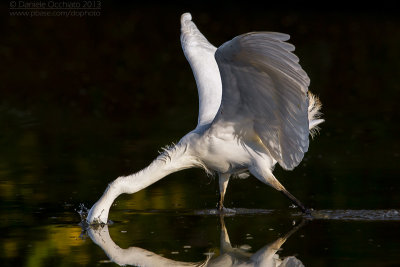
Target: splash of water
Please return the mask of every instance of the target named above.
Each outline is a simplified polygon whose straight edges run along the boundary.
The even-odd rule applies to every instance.
[[[81,220],[79,224],[80,225],[82,229],[81,233],[79,237],[80,239],[84,240],[88,237],[87,233],[87,229],[88,229],[90,225],[88,224],[86,220],[89,210],[82,202],[77,209],[74,210],[79,214]]]
[[[106,224],[100,223],[90,224],[86,221],[89,211],[89,209],[82,203],[78,205],[80,207],[74,210],[79,214],[81,220],[79,224],[82,228],[83,231],[87,230],[89,227],[94,228],[101,227],[105,225]],[[107,221],[107,225],[112,225],[113,223],[113,221],[109,220]]]
[[[339,220],[365,221],[400,221],[400,210],[390,210],[317,210],[312,212],[312,216],[316,219]]]
[[[82,202],[80,205],[79,203],[79,208],[74,210],[79,214],[79,215],[81,219],[81,222],[85,221],[86,223],[86,220],[89,210]]]

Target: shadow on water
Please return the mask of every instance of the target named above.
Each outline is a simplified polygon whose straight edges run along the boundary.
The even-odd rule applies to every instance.
[[[245,266],[304,266],[300,260],[293,256],[281,258],[277,253],[288,238],[306,224],[306,220],[302,220],[301,223],[295,226],[283,236],[278,238],[270,243],[261,248],[254,253],[249,252],[250,246],[244,245],[237,247],[232,247],[229,237],[227,228],[224,221],[224,216],[220,216],[221,231],[220,236],[220,254],[214,257],[214,253],[204,253],[208,256],[203,262],[184,262],[172,260],[142,248],[136,247],[130,247],[124,250],[114,242],[109,234],[108,225],[96,227],[91,227],[87,229],[87,233],[94,243],[101,247],[108,256],[110,260],[120,265],[149,266]]]

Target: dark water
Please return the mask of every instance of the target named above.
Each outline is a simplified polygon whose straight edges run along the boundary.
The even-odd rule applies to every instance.
[[[399,17],[389,10],[364,10],[357,13],[343,10],[328,13],[323,10],[252,8],[232,5],[230,9],[170,6],[131,6],[120,7],[104,2],[101,17],[66,18],[62,17],[12,17],[8,15],[8,5],[2,5],[0,52],[0,208],[1,215],[0,266],[114,266],[120,264],[155,266],[160,264],[181,265],[188,263],[229,266],[229,262],[245,264],[301,264],[308,266],[400,266],[400,176],[399,112],[400,26]],[[311,90],[322,98],[325,121],[319,135],[311,142],[310,149],[301,165],[291,172],[276,168],[275,174],[293,195],[314,209],[313,220],[306,220],[277,192],[253,178],[230,181],[225,204],[237,212],[220,217],[215,211],[217,196],[217,182],[200,170],[188,170],[173,174],[136,194],[120,196],[111,210],[110,218],[114,223],[104,228],[82,230],[79,213],[81,203],[89,208],[100,196],[108,183],[119,176],[139,170],[152,161],[162,147],[176,141],[195,126],[197,118],[197,94],[193,77],[181,51],[179,41],[179,15],[186,10],[192,11],[200,29],[216,46],[238,34],[255,30],[272,30],[290,33],[301,63],[311,78]]]

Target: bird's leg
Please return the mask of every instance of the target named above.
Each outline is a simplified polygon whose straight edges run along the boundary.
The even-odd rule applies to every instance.
[[[304,214],[310,215],[311,213],[311,211],[307,208],[295,197],[274,177],[272,178],[274,178],[272,186],[282,193],[284,195],[298,207],[299,207]]]
[[[223,205],[224,199],[230,176],[230,174],[221,174],[220,172],[219,177],[219,190],[220,196],[219,201],[217,205],[217,207],[219,211],[223,211],[224,207]]]
[[[311,215],[311,211],[308,209],[296,198],[277,180],[270,170],[266,168],[264,169],[260,168],[253,168],[249,169],[252,174],[261,181],[269,185],[282,193],[298,207],[302,210],[302,212],[308,215]]]
[[[283,187],[284,188],[279,191],[282,193],[297,206],[301,209],[303,213],[310,215],[311,213],[310,209],[306,208],[301,202],[288,191]]]

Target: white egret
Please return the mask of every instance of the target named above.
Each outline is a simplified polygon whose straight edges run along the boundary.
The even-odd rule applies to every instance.
[[[199,93],[199,111],[197,127],[186,135],[176,144],[165,149],[147,168],[128,176],[120,177],[110,183],[103,195],[92,207],[87,218],[88,223],[107,223],[109,210],[114,200],[122,193],[132,194],[156,182],[169,174],[185,169],[195,167],[203,168],[206,172],[218,174],[220,192],[219,209],[223,210],[223,199],[231,176],[247,177],[247,170],[258,179],[281,192],[304,212],[309,212],[275,177],[272,172],[274,165],[278,162],[285,170],[291,170],[300,163],[309,146],[309,136],[323,120],[318,118],[321,105],[318,99],[308,92],[309,78],[299,64],[299,58],[292,53],[294,46],[286,42],[290,38],[287,34],[272,32],[252,32],[235,37],[218,48],[209,43],[194,24],[190,13],[186,13],[181,16],[181,42],[184,53],[193,71]]]

